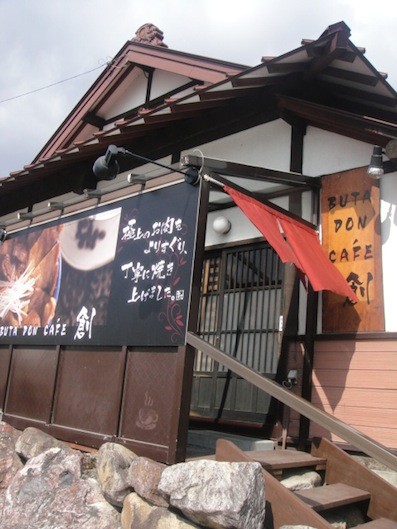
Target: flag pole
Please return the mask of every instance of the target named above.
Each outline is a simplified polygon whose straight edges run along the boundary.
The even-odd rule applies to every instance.
[[[206,181],[214,184],[217,185],[223,189],[224,189],[225,185],[225,184],[216,180],[207,174],[204,174],[203,177],[204,180]]]

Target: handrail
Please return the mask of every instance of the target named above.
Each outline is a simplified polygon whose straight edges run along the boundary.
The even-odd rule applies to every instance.
[[[264,377],[259,373],[253,370],[239,361],[231,357],[192,332],[187,332],[187,342],[193,347],[205,353],[215,360],[260,389],[314,422],[348,442],[364,453],[374,458],[381,463],[394,470],[397,471],[397,457],[385,447],[360,432],[342,421],[334,417],[328,413],[317,408],[312,404],[301,397],[293,394],[274,381]]]

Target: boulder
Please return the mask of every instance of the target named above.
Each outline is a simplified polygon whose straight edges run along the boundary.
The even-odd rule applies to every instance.
[[[168,467],[164,464],[156,462],[148,458],[142,457],[138,457],[131,463],[128,474],[128,479],[130,485],[138,495],[155,505],[163,507],[168,507],[168,502],[159,494],[157,489],[163,470]]]
[[[89,482],[81,478],[81,457],[78,452],[59,448],[53,448],[29,460],[24,467],[16,473],[7,491],[3,513],[2,529],[78,529],[118,529],[120,525],[120,515],[103,497],[91,488]]]
[[[163,507],[155,506],[147,502],[135,493],[131,493],[125,498],[121,518],[122,529],[189,529],[199,527]]]
[[[9,425],[3,422],[0,422],[0,523],[1,521],[1,514],[3,509],[6,491],[14,476],[23,466],[22,462],[15,452],[15,444],[21,432],[19,432]]]
[[[128,471],[132,461],[138,457],[135,453],[123,446],[115,443],[104,443],[97,452],[97,473],[102,492],[107,500],[113,505],[118,507],[122,507],[124,499],[132,490],[129,484]]]
[[[205,460],[185,462],[167,468],[163,471],[158,488],[160,492],[167,498],[172,506],[180,509],[185,516],[196,523],[215,529],[231,528],[242,529],[256,529],[263,526],[265,514],[264,482],[261,465],[257,463],[230,463]]]
[[[322,512],[322,516],[336,529],[346,529],[360,525],[365,524],[367,520],[365,515],[362,509],[356,505],[347,505],[345,506]]]
[[[303,525],[283,525],[282,527],[281,525],[279,529],[316,529],[311,526]]]
[[[21,434],[21,432],[17,430],[10,425],[2,421],[0,421],[0,443],[6,443],[14,448],[15,448],[16,441],[17,441]]]
[[[51,448],[58,448],[69,449],[65,443],[56,439],[50,435],[34,427],[28,427],[23,432],[16,443],[15,449],[19,455],[25,459],[29,459],[35,457]]]
[[[292,491],[296,491],[314,488],[322,485],[322,480],[320,474],[314,471],[303,471],[301,472],[297,471],[292,475],[286,477],[280,481],[288,490]]]

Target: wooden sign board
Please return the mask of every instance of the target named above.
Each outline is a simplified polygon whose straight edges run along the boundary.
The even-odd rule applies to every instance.
[[[329,258],[340,271],[357,295],[360,301],[354,305],[341,296],[328,292],[324,292],[322,329],[324,333],[367,331],[384,331],[381,244],[380,219],[380,202],[378,181],[367,175],[365,167],[322,177],[322,244]]]

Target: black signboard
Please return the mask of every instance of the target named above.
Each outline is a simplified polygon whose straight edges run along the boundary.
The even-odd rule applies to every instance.
[[[0,247],[0,343],[26,344],[111,345],[165,346],[185,343],[196,236],[199,189],[184,182],[152,191],[58,221],[31,228],[10,237]]]

